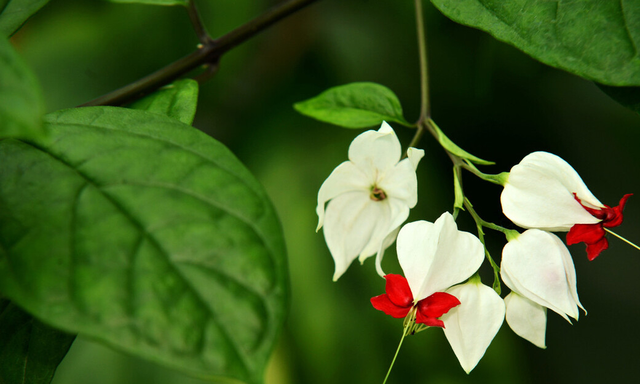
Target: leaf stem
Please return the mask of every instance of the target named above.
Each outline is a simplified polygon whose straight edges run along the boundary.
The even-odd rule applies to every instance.
[[[640,250],[640,247],[632,242],[605,227],[603,227],[605,231],[616,237],[630,245],[635,248],[639,250]]]
[[[196,51],[143,78],[128,85],[79,106],[120,105],[133,101],[182,76],[202,65],[216,66],[224,53],[244,42],[275,23],[295,12],[319,0],[285,0],[257,17],[217,39],[208,38],[202,41],[202,37],[206,32],[203,26],[198,28],[197,24],[202,25],[200,21],[195,21],[194,27],[201,40],[201,43]],[[191,9],[193,1],[190,1],[190,18],[194,22],[191,12],[196,12],[195,8]]]

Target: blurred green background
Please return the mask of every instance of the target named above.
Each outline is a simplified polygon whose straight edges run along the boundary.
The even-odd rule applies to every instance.
[[[348,145],[360,131],[337,128],[297,115],[291,104],[316,95],[329,87],[357,81],[374,81],[390,87],[401,98],[407,120],[417,119],[419,101],[418,64],[412,1],[352,0],[323,0],[290,17],[223,57],[218,75],[202,86],[195,126],[228,145],[265,186],[280,215],[287,239],[292,288],[290,314],[268,373],[268,383],[381,383],[402,333],[401,322],[371,308],[369,298],[384,292],[384,281],[376,275],[372,260],[351,267],[337,283],[332,282],[333,262],[320,233],[316,234],[316,192],[333,168],[346,159]],[[532,150],[545,150],[558,154],[574,166],[595,195],[604,203],[615,206],[624,193],[640,193],[640,117],[609,99],[593,83],[539,63],[482,32],[453,23],[425,1],[428,36],[433,118],[452,140],[468,151],[498,164],[484,169],[488,173],[506,171]],[[476,369],[467,376],[460,367],[442,332],[436,328],[406,339],[388,383],[558,383],[635,382],[640,361],[640,291],[638,279],[640,252],[612,238],[610,248],[594,261],[588,263],[583,244],[571,247],[577,270],[580,299],[590,313],[572,326],[550,311],[545,351],[517,337],[504,325]],[[184,9],[111,3],[99,0],[54,0],[28,22],[12,41],[41,80],[49,111],[76,106],[137,79],[192,51],[197,43]],[[79,337],[56,373],[54,384],[201,383],[199,381],[111,350]],[[452,209],[453,195],[450,161],[430,137],[420,143],[427,152],[418,169],[420,199],[409,220],[435,220],[443,211]],[[209,32],[216,37],[238,26],[277,2],[264,0],[197,0]],[[499,201],[500,188],[465,174],[465,191],[483,219],[512,227],[501,213]],[[640,243],[640,194],[630,199],[619,233]],[[505,238],[488,230],[489,249],[498,260]],[[386,272],[400,272],[393,250],[388,251],[384,264]],[[475,231],[470,218],[464,211],[457,220],[461,229]],[[408,144],[413,132],[396,126],[403,145]],[[490,270],[484,269],[483,282],[491,282]]]

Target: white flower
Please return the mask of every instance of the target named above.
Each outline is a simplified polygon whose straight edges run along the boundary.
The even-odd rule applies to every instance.
[[[525,157],[520,163],[512,168],[501,196],[501,201],[504,214],[516,224],[524,228],[536,228],[549,231],[570,231],[567,235],[567,244],[572,245],[583,241],[587,246],[587,256],[591,261],[609,246],[605,235],[605,228],[617,227],[623,220],[623,210],[627,200],[632,194],[625,194],[615,208],[604,205],[591,193],[575,170],[566,162],[558,156],[545,152],[534,152]]]
[[[413,295],[415,303],[437,292],[441,292],[469,278],[478,270],[484,259],[484,247],[477,237],[470,233],[458,230],[455,222],[450,213],[445,212],[433,223],[425,221],[419,221],[406,224],[400,231],[397,242],[397,251],[398,259]]]
[[[514,292],[521,297],[513,296],[507,301],[507,322],[517,334],[539,346],[544,348],[544,329],[541,317],[543,313],[541,307],[545,307],[554,311],[570,322],[569,316],[577,320],[579,316],[579,308],[584,309],[579,300],[577,292],[577,286],[575,270],[571,256],[567,248],[558,237],[551,233],[531,228],[508,242],[503,249],[501,267],[501,276],[506,285]],[[521,301],[523,297],[533,302],[529,306]],[[517,311],[525,311],[518,315]],[[544,319],[546,325],[546,315]]]
[[[532,343],[540,348],[546,349],[545,339],[547,316],[547,308],[540,305],[512,291],[505,297],[504,301],[506,305],[506,320],[510,327],[516,334]]]
[[[382,254],[386,248],[392,244],[399,227],[407,219],[409,212],[417,203],[417,180],[415,170],[419,161],[424,156],[424,150],[409,148],[407,152],[408,158],[401,160],[401,146],[394,130],[384,121],[378,131],[369,130],[356,137],[349,147],[348,155],[349,159],[338,166],[323,183],[318,194],[318,204],[316,209],[319,219],[317,230],[324,227],[324,236],[335,263],[334,281],[338,279],[355,259],[359,258],[361,262],[377,253],[376,266],[379,274],[384,275],[380,267]]]
[[[444,333],[463,369],[468,373],[475,368],[503,323],[505,316],[505,304],[501,297],[491,288],[482,284],[479,278],[472,278],[467,283],[454,286],[445,292],[457,297],[462,304],[453,308],[441,318],[445,325]]]
[[[601,222],[582,206],[600,209],[605,207],[588,189],[578,174],[566,161],[555,155],[545,152],[535,152],[528,155],[517,165],[512,168],[501,196],[502,209],[505,215],[513,222],[522,228],[536,228],[551,231],[569,231],[574,224],[593,224]],[[576,198],[580,199],[582,204]]]

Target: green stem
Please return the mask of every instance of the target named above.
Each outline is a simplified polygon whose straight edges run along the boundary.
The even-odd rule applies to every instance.
[[[470,214],[476,223],[479,239],[483,245],[486,257],[492,267],[494,274],[493,288],[499,295],[501,292],[501,287],[499,275],[500,269],[491,256],[485,244],[483,227],[489,228],[495,230],[502,232],[506,234],[512,231],[481,219],[475,210],[469,200],[465,196],[464,201],[464,205],[466,209]]]
[[[429,120],[430,114],[429,92],[428,81],[428,68],[427,53],[426,36],[423,12],[422,4],[422,0],[415,0],[416,26],[419,54],[420,85],[421,95],[420,115],[418,120],[415,124],[417,129],[408,147],[416,147],[424,134],[425,130],[430,130],[425,123]]]
[[[474,164],[467,160],[462,164],[462,167],[481,179],[492,183],[504,186],[507,181],[509,176],[509,172],[504,172],[497,174],[487,174],[480,172]]]
[[[639,250],[640,250],[640,247],[632,242],[612,231],[607,228],[604,228],[605,231],[618,238],[635,248]]]
[[[223,54],[254,36],[268,27],[293,13],[318,0],[287,0],[275,6],[261,15],[232,31],[216,39],[203,38],[206,32],[203,27],[195,26],[201,21],[195,21],[194,27],[201,41],[198,50],[139,80],[103,96],[99,97],[79,106],[120,105],[133,101],[146,95],[182,76],[202,65],[216,66]],[[195,8],[189,8],[191,12],[196,12]],[[193,24],[195,16],[190,15]]]
[[[405,337],[408,333],[408,330],[411,324],[407,324],[403,329],[403,334],[395,353],[395,354],[392,361],[387,373],[384,379],[383,384],[386,384],[388,378],[394,365],[399,352],[402,345]]]
[[[420,116],[419,121],[426,121],[430,116],[429,90],[428,81],[428,71],[427,50],[426,35],[422,5],[422,0],[415,0],[416,23],[419,53],[420,68],[421,104]]]

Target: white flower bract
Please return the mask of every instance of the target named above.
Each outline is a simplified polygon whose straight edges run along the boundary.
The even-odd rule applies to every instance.
[[[514,292],[541,306],[551,309],[570,322],[569,316],[577,320],[579,316],[579,308],[583,308],[578,298],[576,277],[574,265],[569,251],[560,238],[551,233],[535,229],[530,229],[521,234],[516,238],[508,242],[503,249],[501,267],[501,276],[505,284]],[[530,340],[536,345],[540,344],[538,337],[536,342]],[[522,329],[515,330],[519,334],[523,333]]]
[[[384,121],[378,131],[366,131],[356,137],[350,145],[348,153],[349,160],[342,163],[332,172],[322,185],[319,191],[316,211],[319,218],[317,230],[323,228],[325,240],[335,263],[334,281],[338,279],[355,259],[359,258],[361,262],[372,255],[377,254],[376,266],[379,274],[384,275],[380,267],[381,258],[385,249],[392,244],[400,226],[407,218],[410,210],[417,204],[417,180],[415,170],[425,151],[409,147],[406,159],[401,160],[401,146],[394,130]]]
[[[501,297],[491,288],[484,285],[477,279],[472,278],[469,282],[454,286],[445,292],[455,296],[460,300],[461,304],[442,316],[441,320],[445,323],[444,333],[463,369],[468,373],[473,370],[483,356],[486,350],[499,330],[505,318],[505,304]]]
[[[510,292],[504,299],[506,307],[506,320],[512,330],[519,336],[529,341],[540,348],[545,349],[546,347],[545,341],[546,335],[547,312],[546,308],[514,292]]]
[[[477,237],[467,232],[459,231],[451,213],[445,212],[433,223],[425,221],[417,221],[404,225],[398,234],[397,247],[398,259],[413,295],[415,303],[437,292],[442,292],[450,287],[467,279],[478,270],[484,259],[484,247]]]
[[[553,154],[546,152],[535,152],[528,155],[518,164],[512,168],[501,196],[501,203],[504,214],[513,222],[522,228],[536,228],[549,231],[567,231],[575,224],[594,224],[600,221],[583,208],[575,198],[574,192],[586,207],[603,208],[602,203],[591,193],[575,170],[563,159]]]

